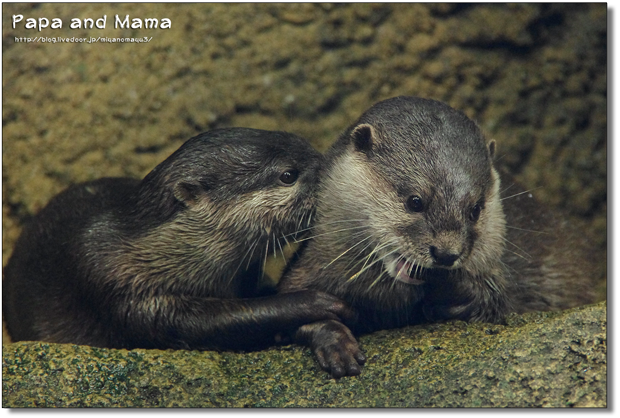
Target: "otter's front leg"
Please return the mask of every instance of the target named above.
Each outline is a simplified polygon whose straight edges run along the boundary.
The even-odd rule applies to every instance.
[[[426,318],[431,321],[435,321],[455,319],[474,322],[502,323],[505,317],[510,311],[507,285],[501,276],[495,277],[481,278],[461,277],[457,279],[453,277],[425,288],[425,297],[423,301],[423,311]]]
[[[122,319],[120,340],[115,345],[131,348],[142,347],[200,349],[255,349],[274,344],[279,333],[291,333],[302,325],[324,320],[343,321],[352,321],[356,315],[346,304],[336,297],[323,292],[311,290],[304,290],[290,293],[250,299],[229,299],[201,298],[169,295],[130,301],[123,305],[130,308],[123,309],[118,316]]]
[[[310,347],[315,355],[321,367],[335,378],[359,375],[366,358],[360,349],[357,341],[347,326],[340,322],[333,320],[325,320],[301,326],[296,332],[294,336],[296,342]]]

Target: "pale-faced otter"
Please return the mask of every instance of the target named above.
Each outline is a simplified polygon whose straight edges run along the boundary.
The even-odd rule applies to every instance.
[[[358,322],[352,330],[356,333],[403,326],[429,320],[454,318],[477,321],[500,322],[508,312],[560,308],[593,301],[585,268],[578,265],[577,248],[569,252],[576,259],[563,266],[564,255],[557,257],[558,247],[550,247],[541,254],[539,246],[562,244],[554,239],[558,224],[550,215],[531,223],[533,203],[515,187],[508,188],[507,194],[518,194],[515,198],[501,201],[500,176],[491,163],[496,149],[494,141],[486,142],[477,125],[463,114],[440,102],[412,97],[396,97],[374,105],[349,127],[328,152],[318,197],[317,218],[310,242],[298,261],[280,283],[279,292],[312,289],[328,292],[344,300],[358,312]],[[339,321],[327,320],[301,326],[294,336],[297,341],[311,346],[322,367],[336,377],[359,374],[365,360],[350,330]],[[533,245],[524,234],[530,231],[544,237],[545,242]],[[543,224],[552,234],[539,233]],[[571,290],[566,290],[568,276],[575,277],[570,281]],[[509,207],[505,217],[502,203]]]
[[[292,294],[255,297],[263,263],[268,254],[281,250],[287,235],[308,227],[313,217],[317,176],[323,157],[304,140],[289,133],[238,128],[209,131],[189,140],[141,181],[127,178],[108,178],[74,186],[54,198],[25,228],[4,271],[3,295],[4,317],[13,340],[36,340],[118,348],[219,348],[250,349],[274,342],[275,335],[306,323],[329,318],[338,320],[350,318],[351,311],[333,296],[312,290]]]

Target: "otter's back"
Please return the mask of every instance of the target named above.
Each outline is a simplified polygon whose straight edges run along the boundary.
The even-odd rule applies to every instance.
[[[80,297],[76,289],[80,287],[73,267],[79,262],[76,249],[83,232],[98,214],[106,212],[126,200],[139,182],[133,179],[117,178],[106,178],[73,186],[53,198],[41,212],[26,225],[13,250],[13,255],[4,269],[3,288],[3,311],[9,333],[14,340],[32,340],[54,331],[44,326],[35,326],[34,324],[54,324],[63,327],[63,316],[69,315],[72,308],[90,302]]]
[[[569,219],[567,215],[557,209],[552,211],[535,198],[536,190],[529,191],[517,183],[507,173],[502,173],[503,205],[506,218],[506,246],[502,260],[506,266],[511,283],[516,288],[512,295],[514,309],[518,312],[566,309],[572,307],[596,302],[596,283],[604,277],[605,262],[603,254],[598,254],[590,238],[586,226],[576,219]]]

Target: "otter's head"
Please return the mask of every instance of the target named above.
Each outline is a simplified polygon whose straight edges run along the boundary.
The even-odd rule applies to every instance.
[[[242,128],[233,128],[209,131],[191,139],[150,173],[142,182],[139,194],[141,200],[149,200],[149,204],[136,205],[141,208],[149,208],[149,213],[141,216],[146,220],[157,219],[157,233],[172,235],[183,245],[204,248],[216,260],[238,260],[243,256],[248,261],[264,257],[268,248],[279,251],[285,237],[309,227],[315,207],[315,194],[318,184],[318,173],[323,157],[303,139],[288,133]]]
[[[476,124],[461,113],[440,102],[411,97],[399,97],[376,104],[345,132],[331,152],[329,176],[334,200],[342,217],[342,208],[353,207],[354,211],[345,216],[359,222],[358,241],[368,237],[367,245],[358,247],[374,252],[374,258],[387,276],[398,281],[413,285],[423,284],[429,277],[429,272],[463,269],[476,276],[497,263],[503,251],[504,217],[499,196],[500,179],[492,164],[495,147],[494,141],[487,143]],[[347,172],[339,171],[339,167],[347,167]],[[346,184],[337,187],[338,182]]]

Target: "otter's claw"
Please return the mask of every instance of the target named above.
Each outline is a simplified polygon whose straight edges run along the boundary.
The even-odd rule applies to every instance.
[[[305,343],[311,347],[321,367],[335,378],[359,375],[366,360],[366,358],[361,351],[355,338],[347,327],[339,322],[331,320],[327,320],[305,325],[299,328],[296,334],[296,340]]]

